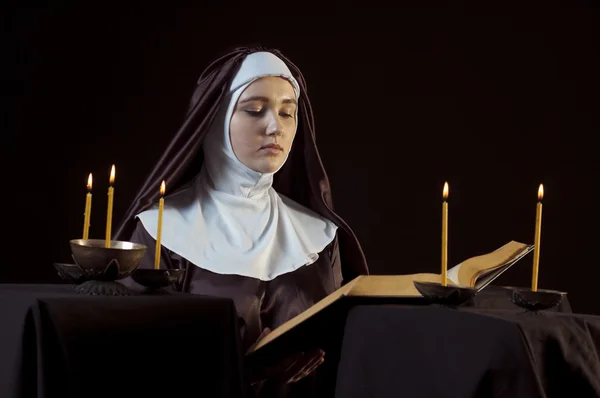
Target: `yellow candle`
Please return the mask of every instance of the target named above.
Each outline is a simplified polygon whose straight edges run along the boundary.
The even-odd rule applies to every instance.
[[[88,192],[86,196],[86,200],[84,218],[83,239],[88,239],[89,237],[90,218],[91,214],[91,208],[92,196],[91,192],[92,188],[92,173],[90,173],[88,179],[87,188]]]
[[[106,229],[105,244],[105,248],[110,248],[111,242],[112,218],[113,206],[114,194],[114,190],[113,186],[115,178],[115,167],[116,166],[112,165],[110,175],[108,194],[108,203],[107,216]]]
[[[447,268],[448,246],[448,205],[447,200],[449,192],[449,187],[447,182],[445,182],[443,190],[442,218],[442,237],[441,260],[441,282],[442,286],[447,286]]]
[[[538,191],[538,201],[536,211],[535,231],[534,242],[533,266],[532,285],[532,291],[537,291],[538,283],[539,264],[540,250],[541,234],[542,212],[542,203],[544,192],[543,184],[540,184]]]
[[[159,200],[159,208],[157,230],[156,242],[155,255],[155,259],[154,268],[159,270],[160,266],[161,245],[162,227],[162,221],[163,217],[164,203],[165,185],[165,181],[163,180],[160,187],[160,194],[161,196]]]

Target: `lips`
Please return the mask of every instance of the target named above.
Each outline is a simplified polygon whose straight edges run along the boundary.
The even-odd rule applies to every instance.
[[[282,151],[283,149],[280,145],[276,144],[269,144],[261,147],[261,149],[274,149]]]

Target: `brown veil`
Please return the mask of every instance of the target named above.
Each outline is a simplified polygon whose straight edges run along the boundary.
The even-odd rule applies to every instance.
[[[201,146],[231,81],[246,55],[258,51],[270,51],[284,61],[300,85],[299,117],[297,132],[292,150],[285,164],[275,176],[273,186],[276,191],[309,208],[332,221],[338,226],[338,242],[343,278],[346,282],[361,274],[368,274],[368,268],[364,254],[354,233],[342,218],[334,212],[330,189],[330,184],[317,149],[313,115],[304,79],[299,69],[277,50],[258,47],[241,47],[215,60],[201,75],[194,90],[185,120],[140,188],[126,213],[115,234],[115,239],[128,240],[134,231],[136,224],[135,215],[147,209],[157,202],[159,197],[158,187],[163,179],[167,182],[166,196],[176,191],[196,177],[201,170],[203,158]]]

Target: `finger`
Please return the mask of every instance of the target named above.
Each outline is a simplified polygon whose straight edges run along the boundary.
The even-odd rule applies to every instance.
[[[286,382],[295,382],[309,374],[317,366],[321,363],[324,357],[324,351],[320,349],[313,349],[305,353],[301,353],[300,357],[295,356],[293,357],[297,360],[293,362],[287,362],[290,364],[285,369],[282,379]]]
[[[292,365],[287,367],[284,371],[289,375],[293,376],[301,372],[305,369],[307,362],[307,356],[303,355],[295,361]]]
[[[310,366],[305,368],[301,373],[302,377],[305,377],[311,374],[324,362],[324,358],[319,358],[311,363]]]
[[[299,371],[297,372],[291,372],[288,374],[287,374],[285,379],[288,379],[284,382],[288,383],[292,383],[296,382],[302,378],[304,377],[303,374],[303,372]]]
[[[298,363],[301,359],[304,353],[300,352],[296,352],[289,356],[284,358],[278,362],[267,365],[264,366],[265,372],[269,378],[281,380],[288,378],[292,375],[296,373],[295,369],[300,365]]]
[[[295,383],[303,379],[310,374],[306,372],[303,372],[291,378],[288,382],[289,383]]]
[[[291,371],[293,367],[297,368],[302,366],[303,362],[302,360],[305,354],[302,352],[297,352],[288,357],[283,360],[281,364],[281,369],[282,367],[283,371],[287,373]]]
[[[307,372],[309,374],[313,373],[324,361],[324,358],[322,358],[318,360]]]
[[[304,371],[306,371],[316,366],[320,363],[320,361],[324,360],[324,351],[319,349],[315,349],[317,350],[311,350],[307,356],[310,359],[306,361],[306,363]]]
[[[297,375],[289,380],[288,383],[295,383],[310,375],[311,374],[324,362],[324,358],[321,358],[310,368],[306,370],[301,372]]]
[[[319,349],[314,349],[310,351],[305,355],[305,368],[309,368],[313,366],[315,364],[316,364],[322,357],[323,359],[325,354],[323,350]]]
[[[293,369],[289,369],[288,375],[290,376],[287,382],[296,382],[310,374],[317,367],[324,361],[324,358],[320,356],[316,357],[309,357],[307,356],[299,361]]]
[[[263,329],[263,330],[260,334],[257,340],[257,341],[265,337],[266,336],[270,333],[271,333],[271,329],[267,327]]]
[[[287,382],[294,382],[298,380],[303,377],[306,372],[312,367],[313,361],[309,359],[308,363],[306,362],[307,358],[303,358],[298,361],[290,368],[286,371],[284,376],[285,377],[281,378]]]
[[[311,350],[308,354],[309,355],[313,358],[317,359],[321,358],[325,356],[325,352],[323,350],[319,349],[313,349],[315,350]]]
[[[250,349],[255,346],[259,342],[270,333],[271,333],[271,329],[269,329],[268,327],[264,329],[263,330],[256,339],[251,348]]]
[[[315,367],[318,363],[321,358],[319,357],[315,357],[317,358],[312,358],[308,361],[300,372],[303,373],[307,372],[309,373],[311,369]]]

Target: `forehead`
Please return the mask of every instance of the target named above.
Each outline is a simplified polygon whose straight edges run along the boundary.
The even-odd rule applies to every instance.
[[[287,79],[276,76],[269,76],[260,78],[251,83],[244,91],[240,97],[239,100],[255,96],[265,97],[276,100],[286,98],[295,98],[296,96],[292,85]]]

